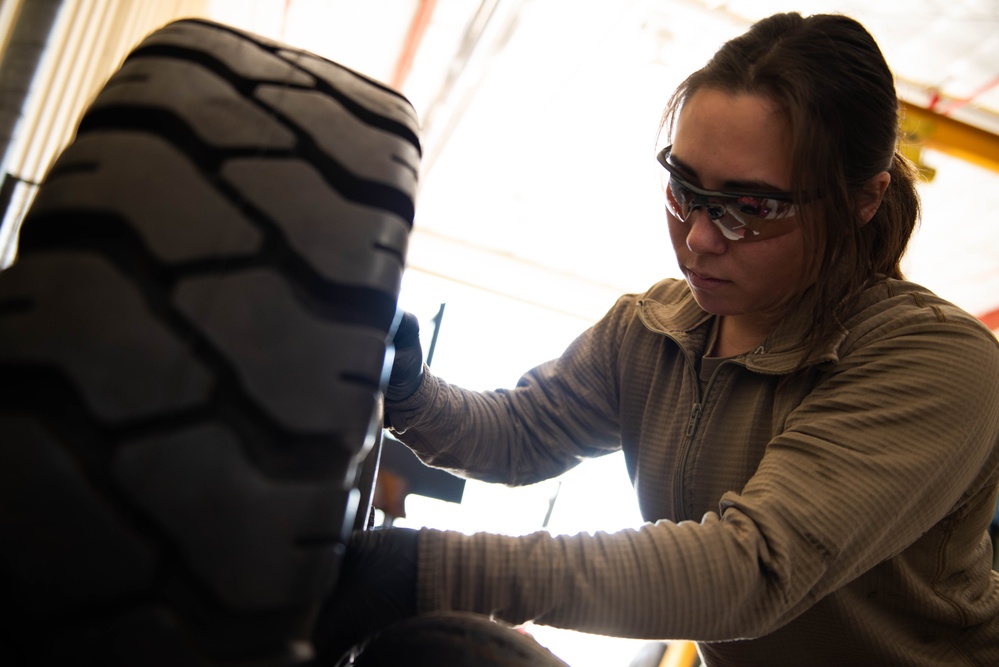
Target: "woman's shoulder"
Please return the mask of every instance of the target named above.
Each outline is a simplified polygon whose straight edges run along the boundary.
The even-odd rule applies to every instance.
[[[893,332],[902,333],[944,334],[949,331],[967,331],[991,344],[999,344],[995,336],[977,317],[922,285],[904,280],[886,278],[870,286],[862,295],[853,313],[845,324],[851,337],[868,336],[875,332],[889,334]]]

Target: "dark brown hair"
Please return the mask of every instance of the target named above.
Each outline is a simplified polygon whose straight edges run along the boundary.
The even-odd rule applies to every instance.
[[[687,78],[674,93],[662,118],[671,133],[682,104],[700,89],[711,88],[734,94],[757,94],[772,100],[786,119],[792,140],[792,191],[809,205],[799,207],[807,253],[814,258],[810,277],[815,285],[798,297],[798,305],[811,313],[808,347],[812,350],[839,327],[839,316],[850,309],[863,289],[881,276],[901,278],[900,261],[919,217],[919,200],[915,188],[915,167],[898,152],[899,112],[893,77],[875,40],[861,24],[845,16],[783,13],[761,20],[742,35],[724,44],[705,66]],[[887,170],[892,178],[878,210],[866,225],[860,215],[862,187],[872,176]]]

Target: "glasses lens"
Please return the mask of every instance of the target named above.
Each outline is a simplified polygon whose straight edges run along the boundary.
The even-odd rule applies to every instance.
[[[795,205],[790,201],[769,197],[706,191],[699,190],[688,184],[679,176],[674,173],[674,167],[668,162],[669,148],[659,154],[659,160],[664,169],[666,201],[668,212],[685,223],[695,208],[703,208],[711,220],[729,240],[760,240],[783,234],[790,230],[789,225],[772,222],[795,216]]]
[[[700,198],[676,179],[671,178],[666,191],[668,211],[680,220],[685,222],[696,207],[703,208],[711,220],[729,240],[760,240],[784,233],[788,230],[787,226],[776,222],[794,215],[794,207],[792,203],[773,199],[742,196]]]
[[[791,203],[769,198],[762,198],[747,196],[731,197],[726,207],[730,214],[747,224],[751,221],[772,220],[783,218],[793,214],[793,207]]]
[[[688,189],[677,179],[671,176],[668,181],[666,190],[667,204],[672,214],[682,221],[686,221],[691,211],[690,207],[694,198],[694,194]]]

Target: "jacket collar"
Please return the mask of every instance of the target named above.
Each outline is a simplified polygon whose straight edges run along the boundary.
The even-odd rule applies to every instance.
[[[668,279],[653,286],[639,301],[639,317],[650,331],[667,335],[674,340],[690,355],[699,356],[703,354],[708,328],[706,324],[715,317],[698,306],[686,282],[675,279]],[[770,374],[786,374],[796,370],[804,350],[803,340],[809,319],[806,313],[794,311],[782,320],[760,348],[743,356],[740,361],[750,370]],[[812,366],[829,363],[834,364],[839,362],[839,349],[847,334],[846,329],[840,329],[818,350],[812,353],[804,366]]]

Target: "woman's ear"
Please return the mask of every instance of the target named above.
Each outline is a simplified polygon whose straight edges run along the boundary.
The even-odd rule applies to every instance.
[[[890,174],[886,171],[882,171],[870,178],[864,185],[860,200],[860,210],[861,224],[867,224],[877,211],[881,204],[885,192],[891,180]]]

